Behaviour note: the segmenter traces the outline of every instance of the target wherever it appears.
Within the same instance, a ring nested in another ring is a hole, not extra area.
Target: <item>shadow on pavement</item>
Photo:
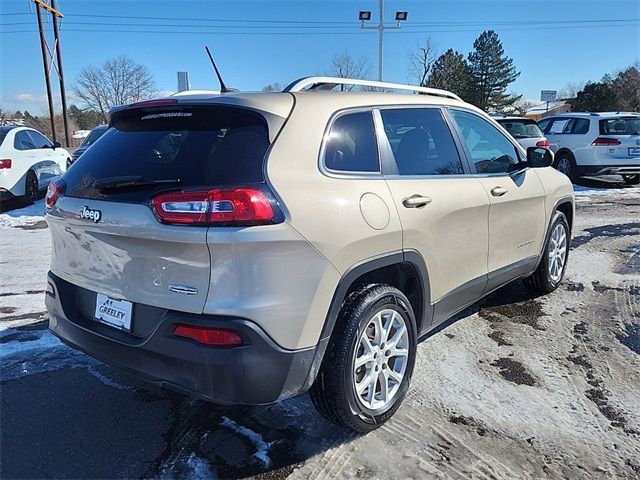
[[[285,478],[297,464],[338,444],[351,440],[354,435],[327,422],[318,415],[307,395],[261,407],[220,407],[157,388],[129,374],[112,368],[65,346],[49,333],[45,322],[1,331],[0,380],[1,397],[0,416],[2,420],[0,478],[240,478],[259,474],[263,478]]]

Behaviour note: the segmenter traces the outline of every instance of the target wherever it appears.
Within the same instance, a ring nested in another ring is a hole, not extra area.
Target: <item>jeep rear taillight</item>
[[[53,208],[57,201],[60,196],[64,193],[66,186],[65,182],[60,179],[49,182],[48,186],[47,191],[45,198],[45,203],[47,208]]]
[[[603,137],[598,137],[593,141],[592,145],[595,146],[611,146],[620,145],[621,143],[620,139]]]
[[[537,142],[536,145],[537,147],[548,148],[550,147],[550,143],[549,143],[548,139],[544,138],[544,139]]]
[[[206,190],[173,192],[159,195],[152,199],[152,209],[159,220],[164,223],[171,224],[207,226],[245,226],[278,223],[279,211],[276,201],[263,188],[249,187],[235,187]]]
[[[10,159],[0,159],[0,169],[10,169],[12,166],[12,160]]]

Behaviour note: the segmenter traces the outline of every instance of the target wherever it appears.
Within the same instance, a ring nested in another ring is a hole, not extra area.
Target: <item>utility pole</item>
[[[55,0],[49,0],[50,4],[45,0],[31,0],[36,7],[39,31],[43,62],[45,81],[47,89],[48,102],[53,141],[57,142],[57,137],[55,125],[55,116],[50,74],[51,68],[55,68],[58,75],[62,105],[62,113],[64,128],[66,148],[70,146],[70,140],[67,113],[66,92],[65,90],[61,51],[58,26],[58,18],[63,18],[63,14],[55,8]],[[42,15],[42,8],[50,13],[52,17],[54,40],[53,50],[49,46],[45,35]]]
[[[408,14],[406,11],[396,11],[395,15],[396,25],[384,25],[384,0],[378,0],[379,21],[377,26],[369,26],[364,23],[371,20],[371,11],[359,11],[359,19],[361,22],[361,29],[366,30],[378,30],[378,80],[383,81],[383,50],[384,30],[393,30],[401,28],[401,22],[407,20]]]

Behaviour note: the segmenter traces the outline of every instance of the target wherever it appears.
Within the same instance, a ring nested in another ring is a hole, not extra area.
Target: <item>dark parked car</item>
[[[72,157],[67,166],[67,168],[72,164],[94,143],[107,131],[109,125],[100,125],[93,128],[89,134],[78,148],[73,152]]]

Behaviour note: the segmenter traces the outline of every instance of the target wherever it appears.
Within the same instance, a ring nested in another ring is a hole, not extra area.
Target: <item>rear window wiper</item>
[[[178,184],[182,181],[179,179],[147,179],[142,176],[118,176],[116,177],[109,177],[96,180],[93,182],[92,186],[100,191],[105,190],[110,190],[136,188],[147,187],[161,185],[173,185]]]

